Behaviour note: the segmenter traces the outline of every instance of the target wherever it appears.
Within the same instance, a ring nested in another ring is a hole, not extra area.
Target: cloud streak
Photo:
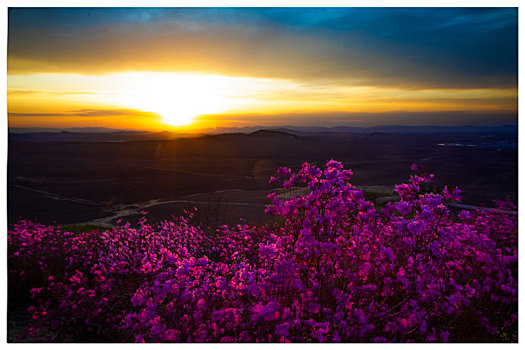
[[[61,113],[18,113],[14,112],[8,113],[9,118],[30,117],[50,117],[54,118],[67,117],[128,117],[137,118],[152,117],[161,118],[156,114],[151,112],[147,112],[135,109],[83,109]]]
[[[517,124],[517,113],[512,112],[484,113],[472,111],[454,111],[420,112],[403,111],[399,112],[369,113],[359,112],[353,113],[343,112],[290,113],[268,114],[208,115],[199,117],[197,121],[206,122],[220,121],[229,126],[259,125],[264,126],[294,125],[299,126],[328,126],[332,127],[341,125],[354,126],[397,125],[412,125],[416,126],[435,125],[492,125]]]
[[[83,95],[87,96],[94,95],[98,95],[100,92],[86,91],[63,91],[49,90],[27,89],[8,89],[7,92],[8,96],[18,96],[37,95],[41,95],[64,96],[76,96]]]

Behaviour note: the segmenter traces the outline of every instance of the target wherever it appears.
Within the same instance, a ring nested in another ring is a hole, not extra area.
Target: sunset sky
[[[176,126],[186,129],[203,129],[221,127],[296,125],[330,126],[415,125],[493,125],[517,123],[517,8],[463,9],[459,8],[195,8],[10,8],[8,22],[8,127],[47,127],[51,128],[100,127],[124,129],[169,130]]]

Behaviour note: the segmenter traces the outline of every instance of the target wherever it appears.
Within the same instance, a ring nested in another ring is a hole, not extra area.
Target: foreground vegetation
[[[433,178],[416,165],[408,183],[395,186],[400,200],[378,209],[348,182],[353,174],[336,161],[330,161],[323,170],[305,163],[297,173],[282,167],[271,183],[281,183],[286,190],[299,185],[308,185],[308,194],[284,199],[273,193],[268,196],[272,202],[266,212],[281,217],[277,225],[223,227],[213,232],[190,223],[191,214],[176,221],[166,221],[154,226],[142,220],[138,229],[126,225],[106,230],[71,232],[22,220],[8,232],[9,298],[31,298],[29,310],[34,326],[27,330],[31,340],[89,342],[448,342],[517,342],[517,270],[517,217],[505,212],[516,208],[510,203],[496,202],[501,212],[464,211],[452,213],[443,202],[459,199],[461,191],[445,189],[440,193],[423,193],[420,188]],[[44,329],[49,338],[39,338]]]

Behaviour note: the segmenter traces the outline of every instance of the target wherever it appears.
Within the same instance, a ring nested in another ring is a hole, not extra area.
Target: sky
[[[225,127],[296,125],[301,126],[445,125],[496,125],[517,123],[517,8],[10,8],[8,12],[8,127],[48,127],[52,128],[95,127],[149,130],[189,130]]]

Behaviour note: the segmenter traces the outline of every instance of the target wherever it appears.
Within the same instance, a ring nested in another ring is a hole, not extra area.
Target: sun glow
[[[136,72],[117,72],[105,75],[61,74],[8,75],[8,99],[9,127],[37,126],[42,127],[68,126],[126,128],[142,130],[164,130],[179,129],[194,130],[225,126],[297,123],[296,118],[321,118],[322,114],[339,113],[337,119],[344,113],[367,113],[465,111],[513,111],[516,107],[517,92],[513,89],[482,89],[460,90],[443,89],[429,90],[409,90],[393,87],[377,87],[322,84],[304,84],[293,80],[252,77],[237,77],[209,74],[140,71]]]
[[[131,73],[125,75],[122,80],[125,84],[116,99],[117,103],[134,108],[156,113],[162,116],[165,123],[174,126],[182,126],[191,123],[195,117],[206,114],[223,112],[243,104],[243,100],[236,97],[236,92],[241,90],[242,84],[238,79],[215,75],[208,75],[177,73]]]

